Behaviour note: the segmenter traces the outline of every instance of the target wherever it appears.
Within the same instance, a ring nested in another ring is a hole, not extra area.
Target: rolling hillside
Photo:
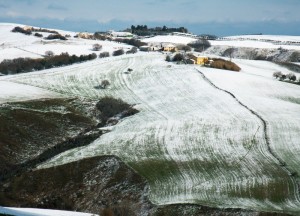
[[[67,164],[89,158],[106,155],[116,155],[123,161],[146,179],[150,186],[149,199],[155,204],[160,205],[190,203],[223,208],[240,208],[258,211],[277,212],[296,214],[300,212],[299,175],[299,149],[300,119],[299,112],[300,88],[296,85],[280,82],[271,78],[274,71],[282,71],[281,67],[269,62],[239,60],[235,61],[242,69],[240,73],[231,72],[191,65],[178,65],[166,62],[164,53],[139,53],[134,55],[127,55],[95,60],[75,65],[18,75],[0,77],[0,87],[7,84],[11,89],[27,87],[34,95],[39,94],[36,98],[76,98],[80,100],[89,100],[95,102],[105,96],[120,98],[130,104],[140,111],[138,114],[124,119],[90,144],[64,152],[39,165],[37,169],[42,170]],[[103,79],[109,80],[111,84],[106,90],[97,88]],[[2,103],[12,102],[9,92],[0,97]],[[18,94],[13,101],[22,100],[23,96]],[[125,73],[129,67],[134,70],[130,73]]]

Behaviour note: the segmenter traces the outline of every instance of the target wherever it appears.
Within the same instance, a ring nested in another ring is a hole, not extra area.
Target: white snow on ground
[[[184,36],[176,36],[168,35],[166,36],[157,36],[149,38],[144,39],[141,41],[148,43],[174,43],[183,44],[187,44],[196,40],[195,38]]]
[[[32,35],[28,36],[20,33],[14,33],[10,31],[16,26],[24,26],[22,25],[14,24],[10,24],[0,23],[0,62],[6,59],[12,59],[22,57],[41,58],[41,55],[44,55],[46,51],[52,51],[56,54],[60,54],[63,52],[67,52],[71,55],[76,54],[74,55],[89,54],[94,53],[98,54],[105,51],[110,52],[111,55],[113,51],[122,48],[126,51],[132,47],[128,45],[114,42],[95,40],[90,40],[78,38],[74,38],[75,32],[70,32],[58,30],[57,31],[62,34],[69,34],[73,36],[66,41],[56,40],[45,40],[41,38],[36,37]],[[102,51],[93,51],[92,48],[94,43],[98,43],[102,45]],[[50,34],[48,33],[40,32],[44,37]]]
[[[298,47],[298,45],[292,45],[274,44],[271,42],[267,42],[255,40],[247,40],[247,37],[242,37],[236,36],[238,37],[227,37],[223,40],[212,40],[208,41],[210,42],[212,46],[221,46],[242,47],[260,48],[271,49],[277,49],[281,47],[282,48],[287,49],[300,50],[300,43]],[[149,38],[147,38],[142,40],[143,42],[152,43],[170,43],[183,44],[187,44],[196,40],[198,39],[186,36],[178,36],[168,35],[166,36],[156,36]],[[282,39],[282,43],[283,42],[289,39],[292,41],[300,42],[300,37],[281,37],[277,36],[279,37],[274,37],[274,39]],[[225,39],[228,38],[228,40]],[[270,39],[272,38],[271,36]]]
[[[216,89],[205,81],[194,66],[170,64],[164,61],[164,54],[149,54],[114,57],[102,59],[62,68],[56,68],[39,72],[0,78],[3,80],[29,84],[61,93],[67,96],[78,96],[97,100],[101,97],[108,95],[122,99],[136,106],[140,113],[124,119],[109,132],[87,146],[65,152],[46,163],[39,168],[59,165],[91,156],[110,154],[117,155],[123,160],[148,179],[151,188],[150,199],[156,204],[181,203],[196,203],[214,206],[248,208],[261,210],[272,211],[284,209],[289,212],[299,211],[299,200],[295,185],[290,176],[280,168],[277,162],[267,150],[261,121],[238,103],[229,95]],[[211,69],[213,74],[221,80],[223,76],[228,86],[235,86],[239,84],[239,78],[247,84],[241,85],[246,88],[244,96],[251,95],[253,90],[256,103],[260,103],[260,95],[255,94],[257,86],[263,86],[267,79],[266,91],[270,96],[268,106],[272,106],[272,114],[276,115],[281,112],[284,105],[277,106],[272,104],[273,98],[273,89],[292,84],[282,83],[267,77],[244,72],[238,73]],[[104,79],[111,81],[111,86],[106,90],[94,88]],[[294,117],[296,105],[293,110],[286,113],[285,118],[288,120]],[[124,73],[129,67],[134,71],[130,74]],[[276,129],[277,133],[284,137],[286,133]],[[281,93],[284,98],[292,89]],[[274,142],[273,145],[279,146],[282,144]]]
[[[0,103],[15,97],[15,100],[37,97],[57,97],[52,92],[60,93],[66,97],[73,96],[97,100],[104,96],[112,96],[134,104],[140,113],[124,119],[107,133],[89,145],[62,153],[38,168],[44,168],[58,165],[98,155],[117,155],[147,179],[151,187],[150,198],[156,204],[185,203],[195,203],[223,207],[235,207],[269,211],[300,212],[299,193],[293,179],[278,165],[277,161],[270,153],[266,144],[261,121],[226,93],[217,89],[204,80],[197,69],[201,71],[218,86],[235,94],[239,100],[260,114],[268,122],[268,133],[271,138],[271,149],[285,161],[290,169],[300,173],[300,145],[299,141],[300,127],[300,90],[299,86],[274,80],[271,75],[276,71],[289,72],[288,70],[269,62],[240,60],[235,60],[242,69],[240,73],[186,65],[177,65],[165,62],[164,55],[153,53],[142,53],[133,55],[105,58],[60,68],[55,68],[38,72],[0,77]],[[182,39],[175,40],[174,36],[164,36],[165,40],[152,38],[153,42],[188,43]],[[103,79],[107,79],[112,83],[108,89],[100,89],[96,88]],[[26,48],[41,49],[42,45],[36,42]],[[48,44],[59,50],[70,42],[63,44]],[[124,73],[129,68],[134,69],[131,74]],[[82,52],[83,46],[77,50]],[[115,42],[113,46],[119,46]]]
[[[14,208],[4,207],[0,207],[0,214],[8,214],[16,216],[97,216],[96,214],[86,213],[75,212],[67,211],[56,210],[44,209],[25,208]]]
[[[262,115],[266,120],[270,127],[269,132],[270,134],[272,147],[275,151],[283,160],[287,162],[288,167],[295,172],[300,173],[300,141],[299,137],[300,131],[300,117],[299,113],[300,107],[300,87],[297,85],[281,82],[272,77],[273,72],[280,71],[287,73],[290,71],[273,63],[257,61],[237,60],[236,62],[241,66],[242,72],[237,74],[213,69],[204,68],[202,69],[205,73],[216,85],[233,93],[242,101]]]
[[[219,40],[221,41],[215,40],[211,40],[210,42],[212,46],[222,46],[241,47],[246,47],[257,48],[276,49],[280,48],[280,47],[284,49],[300,50],[300,46],[296,45],[277,45],[270,42],[255,41],[249,40]]]
[[[229,36],[224,38],[235,39],[248,39],[263,40],[267,40],[280,41],[284,42],[287,41],[300,42],[300,36],[296,36],[280,35],[239,35],[235,36]]]
[[[51,91],[36,87],[28,85],[15,83],[11,82],[3,81],[0,80],[0,104],[9,102],[13,102],[30,100],[46,98],[62,97],[63,96],[59,94]]]

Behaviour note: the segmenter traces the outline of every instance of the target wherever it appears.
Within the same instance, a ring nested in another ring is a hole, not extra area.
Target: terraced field
[[[249,209],[295,213],[300,211],[299,194],[295,176],[290,176],[285,167],[280,166],[274,153],[287,163],[288,170],[298,171],[299,158],[297,154],[299,147],[299,104],[292,102],[287,97],[299,98],[300,92],[299,88],[290,84],[278,82],[250,71],[258,69],[252,66],[245,71],[238,73],[199,68],[214,84],[233,93],[241,101],[264,118],[267,122],[267,134],[264,130],[264,122],[243,106],[231,95],[215,87],[205,79],[194,66],[170,64],[164,61],[164,56],[160,54],[140,54],[132,56],[126,56],[95,60],[91,62],[41,72],[0,78],[3,80],[32,85],[62,94],[66,97],[80,97],[95,100],[107,95],[123,99],[141,111],[132,117],[126,118],[109,132],[87,146],[68,151],[43,164],[40,168],[54,166],[98,155],[117,155],[142,175],[146,177],[150,184],[150,200],[157,204],[184,203],[196,203],[221,207],[236,207]],[[107,89],[96,88],[104,78],[110,80],[111,86]],[[132,67],[133,72],[129,74],[123,72]],[[271,143],[266,143],[268,134]]]

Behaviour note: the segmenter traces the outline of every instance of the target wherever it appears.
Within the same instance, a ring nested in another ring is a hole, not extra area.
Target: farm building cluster
[[[170,43],[166,43],[166,44],[161,43],[158,45],[154,45],[154,44],[142,46],[139,48],[141,52],[142,51],[146,52],[155,51],[170,52],[175,53],[179,51],[176,45]],[[209,58],[205,56],[201,56],[193,53],[187,55],[188,57],[186,61],[187,64],[193,64],[200,65],[204,65],[209,63]]]

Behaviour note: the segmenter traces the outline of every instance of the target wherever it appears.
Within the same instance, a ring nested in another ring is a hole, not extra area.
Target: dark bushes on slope
[[[101,111],[101,119],[104,123],[105,122],[110,118],[115,116],[118,114],[120,114],[122,119],[122,117],[125,117],[130,116],[136,114],[138,111],[129,104],[125,102],[120,99],[116,99],[112,97],[105,97],[101,99],[100,99],[98,103],[96,105],[97,109]]]
[[[67,38],[59,34],[51,34],[47,37],[44,38],[47,40],[52,40],[56,39],[63,40],[67,40]]]
[[[94,54],[84,55],[80,55],[79,57],[75,55],[70,56],[68,53],[62,53],[59,55],[49,56],[45,58],[36,59],[26,58],[20,58],[9,60],[5,60],[0,63],[0,73],[5,74],[15,74],[29,72],[57,67],[68,65],[79,62],[90,60],[97,58],[97,55],[93,53]]]
[[[113,52],[113,56],[119,56],[124,54],[124,50],[123,49],[119,49]]]
[[[26,35],[30,35],[33,33],[29,30],[25,30],[22,28],[18,26],[17,26],[11,31],[13,32],[17,32],[22,33]]]

